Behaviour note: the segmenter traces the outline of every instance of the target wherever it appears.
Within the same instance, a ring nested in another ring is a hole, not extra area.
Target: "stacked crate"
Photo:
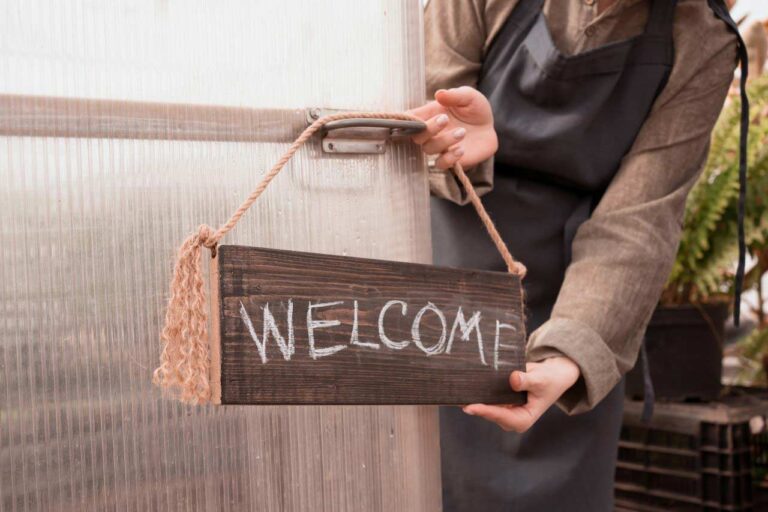
[[[615,485],[616,511],[709,511],[768,511],[764,482],[768,468],[768,439],[764,430],[765,418],[768,414],[768,399],[743,392],[733,392],[716,403],[703,404],[657,403],[652,421],[645,423],[640,419],[642,403],[627,400],[619,448]]]

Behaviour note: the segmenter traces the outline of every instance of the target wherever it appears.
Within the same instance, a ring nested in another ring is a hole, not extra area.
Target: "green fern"
[[[765,369],[762,361],[762,357],[768,344],[768,328],[757,329],[739,343],[739,355],[742,365],[742,370],[736,378],[734,384],[739,385],[754,385],[757,383],[766,384],[766,378]]]
[[[737,211],[739,186],[738,177],[740,102],[738,98],[725,108],[714,128],[708,161],[700,178],[691,191],[686,206],[684,228],[676,260],[663,297],[665,303],[685,303],[706,301],[728,293],[733,282],[733,263],[737,256]],[[749,186],[747,200],[747,219],[745,226],[750,250],[764,246],[768,237],[768,205],[766,196],[768,192],[768,76],[763,76],[754,80],[749,87],[753,115],[751,121],[748,149],[749,167]]]
[[[663,295],[663,303],[695,303],[715,300],[732,294],[734,265],[738,255],[737,237],[739,136],[740,132],[740,101],[736,99],[724,109],[713,132],[708,160],[700,178],[694,186],[686,204],[684,227],[676,260]],[[768,244],[768,75],[752,80],[748,89],[752,110],[748,147],[748,188],[746,206],[745,230],[748,249],[760,262],[747,274],[745,289],[756,288],[767,268],[766,259]],[[761,324],[735,347],[744,371],[737,377],[737,382],[748,385],[766,381],[762,356],[768,352],[768,322],[760,315]],[[760,304],[761,312],[765,305]]]

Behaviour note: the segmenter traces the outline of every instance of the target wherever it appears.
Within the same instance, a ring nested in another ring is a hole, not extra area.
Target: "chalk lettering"
[[[512,349],[517,350],[517,347],[513,345],[506,345],[500,343],[500,332],[502,328],[510,329],[516,332],[518,331],[514,326],[501,322],[497,320],[496,323],[495,335],[494,348],[493,366],[495,370],[498,370],[500,363],[505,363],[504,361],[500,361],[499,356],[499,348],[508,348]]]
[[[350,344],[368,348],[379,349],[380,345],[376,343],[368,342],[362,342],[359,340],[358,325],[358,301],[354,299],[353,314],[353,322],[352,331],[350,339]]]
[[[475,312],[467,322],[460,306],[457,312],[456,318],[452,327],[445,352],[450,355],[457,330],[460,330],[461,340],[468,341],[473,329],[476,333],[478,348],[481,364],[488,366],[484,354],[484,350],[482,336],[479,326],[482,312],[478,311]]]
[[[274,337],[283,356],[284,360],[290,361],[291,357],[295,351],[295,342],[293,326],[293,301],[288,299],[287,316],[288,341],[287,344],[277,327],[276,322],[272,314],[269,309],[269,302],[263,307],[263,333],[262,337],[264,347],[266,347],[270,334]]]
[[[254,327],[245,307],[240,300],[240,305],[239,312],[242,319],[252,339],[256,345],[263,365],[267,362],[266,350],[265,349],[265,344],[260,341],[255,331]]]
[[[310,358],[315,359],[332,355],[346,348],[346,345],[336,345],[331,347],[319,348],[315,347],[314,329],[330,327],[341,325],[339,320],[313,320],[312,315],[313,309],[325,308],[343,304],[343,301],[334,301],[336,302],[320,303],[314,304],[309,302],[307,313],[307,327],[309,350]]]
[[[378,334],[382,345],[393,350],[402,350],[412,343],[428,356],[451,354],[456,340],[469,341],[474,332],[480,361],[485,366],[489,366],[485,356],[483,338],[480,325],[483,313],[475,310],[468,320],[461,306],[458,307],[454,321],[449,332],[445,314],[433,303],[429,302],[418,311],[411,324],[411,338],[400,341],[394,341],[387,336],[384,325],[386,318],[386,314],[391,307],[399,305],[403,316],[407,314],[408,304],[400,300],[390,300],[381,308],[378,318]],[[293,321],[294,304],[293,299],[288,299],[286,307],[286,330],[282,332],[268,302],[263,307],[263,327],[261,336],[257,335],[256,330],[244,304],[240,302],[239,314],[250,336],[257,348],[262,365],[268,362],[267,347],[270,338],[274,339],[285,361],[290,361],[296,352],[296,345]],[[315,310],[343,305],[344,301],[317,303],[308,302],[306,320],[309,355],[313,360],[335,354],[349,345],[377,350],[381,348],[381,344],[366,340],[361,340],[359,320],[360,308],[358,301],[354,299],[352,311],[352,326],[348,345],[340,344],[322,348],[316,346],[315,329],[342,326],[341,320],[320,320],[313,317]],[[493,368],[497,369],[507,363],[501,360],[499,355],[500,349],[519,350],[515,344],[505,344],[501,342],[502,329],[516,330],[515,326],[497,321],[493,349]],[[429,311],[438,317],[441,331],[438,339],[431,345],[425,345],[422,339],[421,332],[423,318]],[[282,335],[287,331],[287,338]]]
[[[407,305],[405,302],[398,300],[391,300],[384,305],[380,312],[378,320],[378,326],[379,336],[382,343],[391,349],[398,350],[405,348],[410,342],[410,340],[406,340],[398,342],[394,341],[387,337],[384,330],[384,318],[387,311],[393,304],[401,304],[402,315],[407,314]]]
[[[445,316],[433,303],[429,302],[417,313],[413,321],[411,334],[414,344],[424,352],[428,356],[440,354],[444,350],[446,338],[446,332],[447,328]],[[426,347],[422,344],[420,334],[420,325],[422,317],[428,311],[432,311],[437,315],[440,320],[442,329],[440,337],[437,343],[431,347]]]

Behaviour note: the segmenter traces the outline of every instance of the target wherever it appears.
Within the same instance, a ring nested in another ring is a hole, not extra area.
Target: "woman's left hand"
[[[465,413],[482,417],[497,424],[505,431],[523,432],[529,429],[562,395],[566,391],[574,385],[580,376],[579,367],[570,359],[566,357],[552,357],[538,363],[527,363],[526,372],[515,371],[510,376],[510,385],[514,391],[528,391],[528,399],[525,405],[498,405],[471,404],[463,408]]]
[[[457,161],[466,168],[471,168],[493,156],[498,147],[498,140],[494,127],[493,116],[490,104],[486,97],[476,89],[466,86],[456,88],[436,91],[435,100],[408,112],[426,123],[427,129],[423,132],[413,136],[411,140],[422,146],[422,150],[428,155],[438,155],[434,166],[440,169],[450,169]]]

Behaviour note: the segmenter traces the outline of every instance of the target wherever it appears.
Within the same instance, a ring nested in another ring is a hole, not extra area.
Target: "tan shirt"
[[[583,412],[595,406],[635,363],[643,331],[653,311],[677,253],[686,197],[706,159],[711,131],[721,109],[736,65],[736,39],[713,13],[705,0],[679,0],[674,23],[675,62],[668,83],[657,99],[634,144],[591,218],[580,226],[573,244],[573,256],[550,320],[530,335],[527,358],[533,362],[556,355],[566,355],[579,365],[583,377],[561,398],[559,405],[569,413]],[[430,96],[439,88],[476,84],[483,57],[518,0],[430,0],[425,10],[427,83]],[[650,0],[620,0],[598,15],[596,0],[545,0],[544,13],[560,51],[574,54],[642,33],[647,19]],[[429,174],[433,194],[461,203],[466,201],[452,174],[433,169]],[[487,163],[471,171],[471,177],[483,193],[493,185],[492,166]]]

